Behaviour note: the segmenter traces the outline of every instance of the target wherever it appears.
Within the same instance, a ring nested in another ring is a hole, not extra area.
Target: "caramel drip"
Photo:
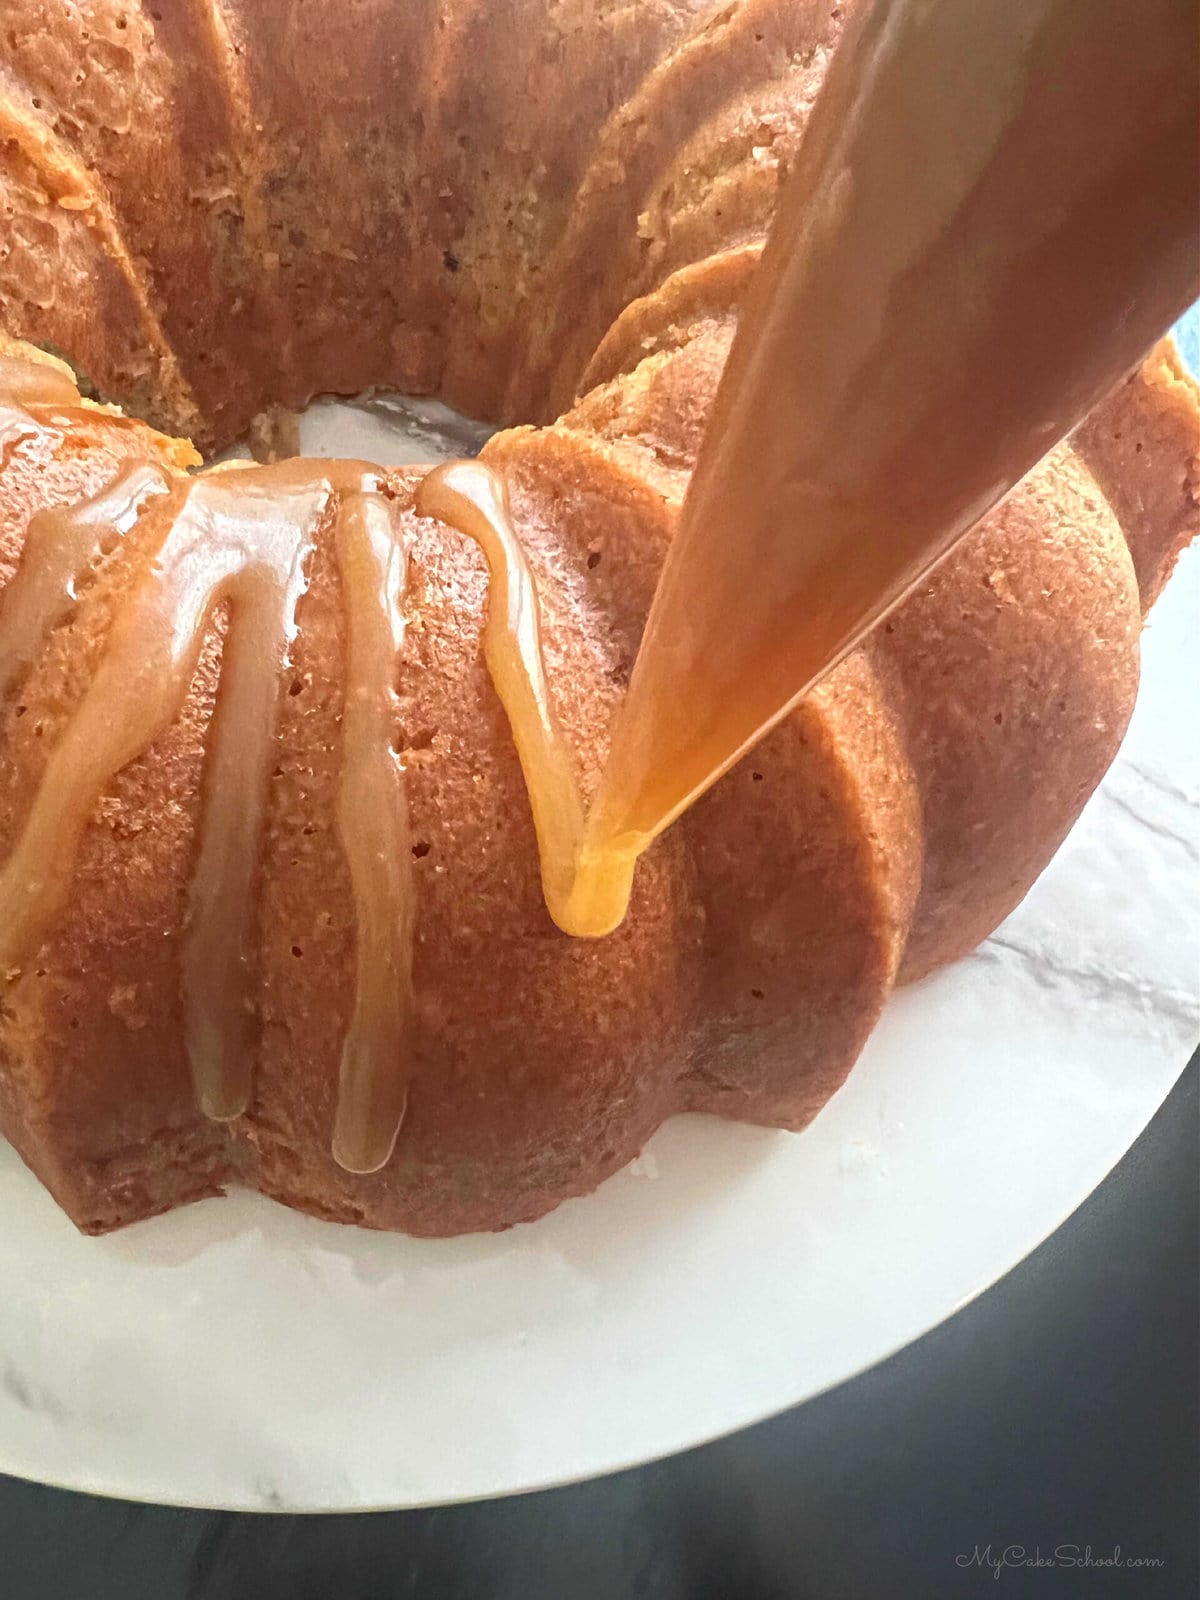
[[[0,971],[13,971],[35,951],[69,894],[80,838],[105,788],[180,717],[214,613],[227,606],[228,624],[204,770],[201,818],[182,954],[182,999],[186,1047],[199,1107],[210,1118],[228,1121],[246,1110],[252,1087],[251,1025],[256,895],[283,673],[296,632],[296,613],[317,531],[338,496],[337,553],[347,605],[348,662],[336,823],[351,875],[358,933],[356,989],[342,1060],[334,1140],[334,1156],[348,1170],[368,1173],[387,1163],[403,1118],[408,1088],[404,1065],[411,1016],[414,907],[410,834],[403,775],[392,743],[396,721],[395,664],[403,642],[406,560],[398,514],[379,491],[378,473],[360,463],[291,463],[272,468],[234,467],[185,480],[149,463],[129,464],[105,490],[76,506],[45,511],[32,519],[18,570],[0,607],[0,694],[30,667],[48,633],[71,614],[83,578],[158,496],[168,496],[151,531],[146,559],[117,615],[95,676],[52,752],[15,847],[0,873]]]
[[[54,405],[79,406],[81,397],[69,369],[62,363],[53,358],[38,359],[26,352],[34,347],[23,346],[0,333],[0,394],[4,397],[2,409],[12,408],[19,411],[27,405]]]
[[[78,586],[94,566],[134,524],[147,500],[170,490],[168,476],[150,463],[129,463],[107,487],[79,505],[46,509],[31,518],[17,571],[0,600],[0,696],[31,666],[41,645],[50,631],[67,619],[76,603]]]
[[[571,753],[555,716],[547,682],[540,634],[539,603],[535,579],[511,523],[505,485],[493,471],[478,461],[458,461],[437,468],[424,479],[416,495],[418,514],[439,518],[477,542],[489,567],[490,591],[482,644],[491,677],[509,722],[527,788],[538,844],[543,893],[550,915],[564,932],[580,936],[601,937],[619,924],[627,908],[636,856],[613,848],[583,849],[586,815]]]
[[[24,353],[27,348],[0,333],[0,459],[17,443],[38,433],[42,426],[26,407],[33,405],[80,405],[80,395],[67,369],[52,360],[38,360]]]
[[[167,731],[180,715],[214,611],[228,601],[230,622],[205,782],[206,804],[183,959],[185,1032],[198,1098],[207,1115],[232,1116],[245,1103],[246,935],[262,829],[266,761],[274,728],[279,675],[294,628],[294,607],[303,588],[304,562],[331,492],[327,482],[290,487],[279,475],[265,472],[179,482],[163,514],[163,538],[122,607],[93,680],[52,752],[17,843],[0,875],[0,971],[17,967],[37,948],[69,892],[79,841],[98,801],[119,772]]]
[[[185,1038],[198,1101],[205,1115],[229,1121],[246,1110],[253,1072],[249,1034],[254,972],[253,949],[257,879],[262,853],[271,761],[279,714],[280,681],[296,631],[295,611],[306,586],[306,565],[333,492],[328,480],[298,475],[286,472],[248,470],[198,479],[162,557],[161,617],[187,644],[171,666],[184,695],[204,633],[217,606],[228,602],[229,620],[204,775],[199,854],[189,896],[189,917],[182,958]]]
[[[68,895],[80,838],[110,781],[179,719],[213,610],[230,601],[230,637],[220,706],[214,722],[214,763],[228,783],[246,770],[232,748],[237,736],[262,742],[252,718],[262,713],[258,668],[241,664],[287,635],[310,533],[328,498],[328,486],[292,491],[201,478],[177,485],[163,519],[163,538],[119,613],[97,671],[53,751],[13,851],[0,872],[0,971],[17,967],[36,950]],[[253,806],[251,795],[228,794],[205,819],[198,877],[206,887],[193,892],[184,1001],[198,1093],[206,1107],[220,1103],[212,1085],[223,1075],[213,1047],[234,1032],[226,1000],[214,994],[210,974],[196,974],[195,952],[232,941],[240,958],[242,935],[229,933],[239,886],[231,868],[246,856],[228,836],[242,831],[242,802]],[[280,623],[270,628],[262,590],[274,587]]]
[[[156,563],[147,570],[115,626],[107,650],[88,689],[50,755],[23,828],[0,874],[0,972],[17,969],[37,948],[68,897],[79,841],[102,793],[117,773],[167,729],[179,714],[198,649],[199,618],[194,614],[198,594],[183,594],[181,612],[172,615],[161,568]]]
[[[333,1144],[334,1159],[349,1172],[366,1173],[381,1169],[391,1156],[406,1109],[408,1074],[405,1068],[414,1003],[412,973],[415,930],[415,910],[410,827],[403,772],[393,746],[397,715],[395,667],[406,632],[402,608],[408,574],[399,520],[388,500],[358,492],[343,497],[338,523],[337,546],[348,633],[346,685],[342,725],[342,760],[337,799],[337,827],[350,872],[356,913],[357,963],[353,1012],[343,1046]]]

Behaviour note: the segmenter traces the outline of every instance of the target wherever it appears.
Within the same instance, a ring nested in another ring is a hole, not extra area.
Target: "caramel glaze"
[[[19,353],[13,342],[0,333],[0,393],[3,397],[2,406],[24,416],[29,425],[36,428],[36,421],[21,409],[28,405],[55,405],[78,406],[82,400],[72,374],[66,365],[48,357],[38,361],[31,361]]]
[[[415,896],[407,799],[393,742],[396,723],[395,664],[403,645],[407,558],[391,503],[380,496],[359,491],[342,498],[337,531],[337,550],[346,607],[348,643],[343,725],[343,758],[337,796],[337,827],[350,870],[358,933],[358,956],[354,1005],[342,1053],[332,1153],[341,1166],[356,1173],[378,1170],[389,1160],[404,1113],[407,1087],[404,1071],[413,1005],[412,972],[415,929]]]
[[[334,493],[326,480],[265,469],[197,479],[172,523],[157,562],[129,603],[100,674],[122,661],[131,676],[152,662],[164,685],[164,711],[151,737],[158,737],[177,716],[216,610],[229,606],[220,684],[209,735],[197,862],[191,885],[183,962],[185,1040],[199,1104],[208,1117],[228,1121],[244,1112],[251,1093],[251,1014],[255,897],[281,680],[295,632],[295,610],[305,587],[306,564]],[[145,632],[133,620],[145,614]]]
[[[145,518],[145,558],[116,616],[98,670],[50,756],[13,850],[0,872],[0,971],[15,971],[32,956],[67,899],[82,833],[114,776],[164,734],[181,713],[206,638],[222,613],[226,619],[220,681],[209,733],[197,846],[181,955],[185,1043],[198,1105],[211,1120],[230,1121],[245,1112],[253,1092],[256,901],[280,700],[310,555],[319,537],[332,533],[344,599],[347,642],[336,821],[351,880],[358,942],[354,1001],[343,1045],[332,1149],[344,1169],[365,1174],[386,1165],[404,1117],[412,1014],[415,901],[407,802],[396,748],[395,669],[404,645],[407,562],[400,522],[379,471],[363,463],[292,460],[268,466],[233,463],[190,477],[147,463],[129,464],[91,500],[36,516],[0,612],[0,695],[15,688],[50,632],[68,620],[89,574],[139,518]],[[571,756],[552,710],[544,666],[536,582],[511,525],[503,482],[481,463],[461,462],[429,475],[418,494],[418,511],[454,523],[480,546],[489,568],[490,596],[483,641],[486,662],[514,735],[537,833],[546,903],[561,926],[575,926],[584,809]],[[80,404],[77,392],[61,390],[53,368],[46,388],[7,359],[8,393],[38,406]],[[592,895],[592,919],[620,920],[630,885],[617,874]],[[46,425],[31,412],[17,411],[20,432]]]
[[[128,464],[102,492],[74,507],[36,516],[0,614],[0,694],[13,688],[51,630],[68,620],[85,577],[149,506],[154,529],[142,567],[115,621],[98,671],[50,757],[15,847],[0,873],[0,971],[16,970],[36,949],[68,896],[81,833],[117,772],[163,735],[180,714],[207,634],[221,611],[227,614],[220,682],[209,735],[198,843],[181,958],[185,1042],[198,1104],[208,1118],[228,1122],[246,1111],[252,1092],[255,902],[281,690],[313,544],[332,523],[346,613],[347,649],[336,826],[351,876],[358,941],[354,1003],[343,1047],[332,1146],[337,1163],[353,1173],[379,1170],[391,1156],[406,1106],[415,915],[408,809],[394,741],[397,717],[394,677],[404,640],[407,563],[399,522],[377,471],[361,463],[290,461],[266,467],[233,463],[188,479],[150,464]],[[488,468],[467,461],[430,476],[419,495],[420,512],[453,521],[480,545],[490,570],[491,591],[484,637],[485,657],[519,752],[538,836],[546,901],[560,923],[569,924],[584,813],[571,758],[551,708],[542,655],[537,592],[531,571],[510,524],[503,484]],[[26,380],[12,388],[31,401],[69,401]],[[37,418],[21,411],[19,429],[38,428]],[[618,889],[616,921],[625,907],[627,885]]]
[[[50,360],[35,362],[24,359],[10,346],[10,342],[0,332],[0,463],[8,450],[22,439],[37,434],[40,423],[26,407],[32,405],[79,405],[80,395],[68,368]]]
[[[609,932],[623,919],[628,905],[636,856],[611,850],[585,854],[586,813],[570,753],[554,714],[543,662],[537,589],[531,570],[510,521],[506,488],[496,473],[478,461],[456,461],[430,472],[418,488],[415,504],[419,514],[438,518],[472,538],[483,552],[489,568],[489,602],[482,643],[489,671],[509,722],[527,789],[537,838],[543,894],[551,916],[564,932],[588,937]]]
[[[140,517],[147,535],[144,561],[112,625],[100,666],[52,752],[0,881],[0,972],[15,972],[37,949],[69,894],[82,831],[119,770],[159,739],[180,715],[206,637],[222,612],[227,616],[218,693],[209,734],[196,860],[181,954],[184,1036],[199,1108],[213,1120],[232,1120],[247,1108],[252,1091],[257,882],[283,680],[309,559],[317,538],[332,531],[347,608],[348,650],[336,825],[350,870],[358,933],[356,991],[342,1061],[333,1143],[335,1157],[348,1171],[374,1171],[388,1161],[404,1113],[415,913],[407,810],[395,738],[395,665],[404,640],[406,554],[380,471],[362,463],[290,461],[277,465],[218,468],[191,478],[145,462],[126,465],[100,494],[33,519],[19,566],[0,607],[0,694],[12,691],[50,633],[69,619],[87,577]],[[7,356],[5,414],[16,409],[22,433],[46,424],[32,413],[6,405],[9,394],[30,405],[80,405],[59,384]]]
[[[80,588],[97,563],[133,525],[149,500],[170,490],[167,473],[151,463],[130,462],[102,492],[70,509],[56,508],[42,511],[31,520],[26,537],[23,559],[5,593],[0,614],[0,695],[5,694],[19,675],[30,667],[45,636],[67,619],[77,600]],[[30,416],[30,425],[35,431],[38,423]]]
[[[68,430],[104,417],[108,423],[123,429],[139,427],[115,406],[97,404],[82,398],[70,368],[63,362],[38,350],[34,359],[27,353],[35,348],[14,340],[0,330],[0,467],[10,452],[22,441],[49,430]],[[179,466],[199,465],[200,458],[189,441],[173,440],[170,458]]]

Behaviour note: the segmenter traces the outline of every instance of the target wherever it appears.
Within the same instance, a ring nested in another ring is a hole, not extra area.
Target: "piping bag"
[[[744,309],[579,849],[567,931],[599,935],[621,920],[637,855],[827,673],[1135,364],[1200,291],[1200,0],[882,0],[857,7],[812,114]]]

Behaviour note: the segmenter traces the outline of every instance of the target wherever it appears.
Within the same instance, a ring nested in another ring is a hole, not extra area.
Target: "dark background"
[[[944,1597],[1190,1600],[1199,1593],[1197,1500],[1200,1409],[1197,1057],[1142,1139],[1100,1189],[1050,1240],[983,1297],[894,1358],[793,1412],[718,1443],[642,1469],[558,1491],[424,1512],[318,1518],[179,1511],[93,1499],[0,1478],[0,1600],[512,1600],[940,1600]],[[1046,1557],[1061,1545],[1078,1546],[1078,1559],[1156,1557],[1157,1569],[960,1565],[990,1543],[992,1560],[1014,1545]]]

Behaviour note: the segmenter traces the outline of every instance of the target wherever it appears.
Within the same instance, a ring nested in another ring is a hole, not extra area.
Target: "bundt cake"
[[[520,743],[524,726],[565,791],[591,792],[773,203],[841,25],[842,7],[793,0],[352,4],[282,7],[259,0],[182,0],[137,9],[113,0],[9,0],[0,58],[0,584],[0,1128],[81,1229],[99,1233],[241,1182],[317,1216],[428,1235],[504,1227],[589,1190],[633,1157],[664,1117],[685,1109],[800,1129],[843,1081],[892,988],[966,952],[1014,907],[1046,864],[1114,755],[1135,698],[1139,622],[1197,524],[1196,391],[1166,344],[1026,479],[917,592],[644,857],[625,922],[606,940],[569,939],[548,916]],[[506,489],[511,529],[466,538],[435,518],[456,480],[351,461],[196,467],[211,452],[275,409],[375,386],[432,395],[509,427],[482,451]],[[547,720],[527,693],[544,657]]]

